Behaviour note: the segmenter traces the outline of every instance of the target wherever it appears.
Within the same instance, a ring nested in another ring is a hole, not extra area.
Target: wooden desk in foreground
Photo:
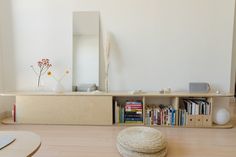
[[[41,144],[41,141],[39,136],[34,133],[30,132],[22,131],[0,131],[0,138],[1,140],[1,136],[8,135],[9,135],[15,138],[16,140],[12,143],[4,148],[0,150],[0,157],[30,157],[34,154],[36,153],[36,152],[39,148]]]

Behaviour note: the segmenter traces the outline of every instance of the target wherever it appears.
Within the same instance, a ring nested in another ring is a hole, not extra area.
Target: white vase
[[[39,85],[38,83],[34,88],[36,92],[44,92],[46,89],[46,87],[42,79]]]
[[[64,92],[64,88],[61,82],[62,81],[57,81],[57,82],[53,90],[55,91],[53,92],[62,93]]]

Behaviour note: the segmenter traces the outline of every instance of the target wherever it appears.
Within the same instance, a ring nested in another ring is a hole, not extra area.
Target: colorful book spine
[[[143,120],[143,107],[142,102],[136,101],[127,101],[124,106],[124,112],[125,110],[124,117],[124,122],[127,123],[136,122],[134,123],[138,122],[141,122],[142,124]]]
[[[171,124],[173,127],[176,123],[175,121],[176,119],[176,110],[174,108],[171,112]]]

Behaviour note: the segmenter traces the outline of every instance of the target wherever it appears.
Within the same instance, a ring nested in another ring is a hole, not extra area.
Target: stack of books
[[[178,116],[178,111],[175,109],[170,105],[147,105],[146,112],[145,121],[146,125],[165,125],[169,126],[172,125],[176,125],[178,120],[177,118]]]
[[[120,104],[119,105],[117,101],[115,101],[115,123],[119,124],[120,123],[143,123],[143,105],[141,101],[127,101],[124,103]]]
[[[125,105],[125,113],[124,120],[125,118],[125,123],[142,123],[143,121],[143,107],[142,102],[136,101],[127,101]]]

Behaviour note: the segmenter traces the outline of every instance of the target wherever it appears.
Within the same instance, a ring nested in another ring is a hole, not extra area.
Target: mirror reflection
[[[97,12],[74,12],[73,15],[73,90],[76,91],[91,91],[95,90],[99,83],[99,13]]]

